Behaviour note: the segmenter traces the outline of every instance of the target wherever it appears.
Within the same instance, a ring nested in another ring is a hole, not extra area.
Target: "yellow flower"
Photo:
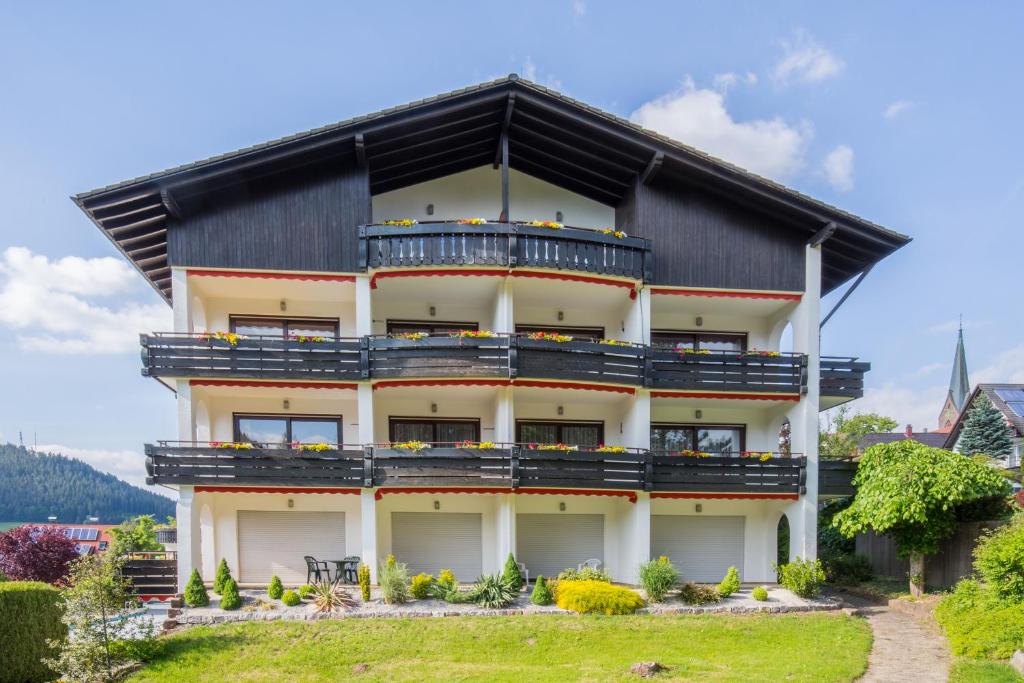
[[[535,227],[541,227],[551,229],[561,229],[564,227],[562,223],[551,221],[534,220],[529,223],[530,226]]]
[[[622,231],[611,228],[601,229],[602,234],[613,236],[618,239],[626,238],[626,233]]]
[[[387,220],[382,223],[384,225],[389,226],[410,227],[414,225],[418,224],[418,220],[406,218],[405,219],[391,220]]]
[[[457,221],[458,224],[479,225],[485,224],[489,221],[483,218],[464,218]]]

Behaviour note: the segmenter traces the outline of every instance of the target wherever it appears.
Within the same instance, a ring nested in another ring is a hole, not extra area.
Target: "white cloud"
[[[642,105],[630,115],[631,120],[643,126],[657,131],[757,173],[780,180],[794,175],[804,164],[804,150],[814,131],[808,122],[792,125],[777,117],[767,120],[736,121],[726,108],[724,93],[715,90],[697,88],[691,78],[687,76],[680,90],[664,95]]]
[[[900,432],[906,424],[911,424],[915,431],[936,430],[938,426],[938,416],[945,400],[948,388],[941,385],[937,385],[917,390],[909,388],[904,384],[888,383],[879,388],[867,388],[863,397],[848,404],[853,411],[862,413],[871,412],[889,416],[898,422]]]
[[[94,299],[120,294],[125,295],[137,286],[137,275],[127,263],[111,257],[90,259],[67,257],[52,261],[23,247],[8,247],[0,259],[0,323],[18,331],[17,342],[22,349],[47,353],[76,354],[120,353],[138,350],[138,333],[170,328],[171,311],[166,305],[126,303],[118,306],[97,304]]]
[[[723,93],[727,93],[729,89],[738,84],[754,85],[758,82],[758,78],[756,74],[752,72],[747,72],[744,74],[738,74],[734,72],[716,74],[713,78],[713,86],[715,90]]]
[[[970,377],[974,385],[981,383],[1024,383],[1024,343],[1000,353],[993,357],[988,365],[976,371],[970,373]]]
[[[523,76],[526,80],[543,85],[555,90],[562,90],[562,82],[551,73],[543,74],[539,71],[537,66],[529,55],[523,65]]]
[[[99,470],[113,475],[131,484],[149,489],[145,483],[145,457],[141,452],[130,450],[111,450],[78,448],[57,444],[39,445],[35,450],[44,453],[58,453],[81,461]],[[151,489],[155,492],[163,494],[163,489]]]
[[[932,363],[924,365],[913,371],[907,374],[908,378],[916,379],[926,377],[941,370],[948,370],[952,364],[948,362],[944,363]]]
[[[888,120],[896,117],[913,107],[915,103],[908,100],[898,99],[889,104],[883,112],[883,117]]]
[[[587,3],[583,0],[574,0],[572,3],[572,9],[574,16],[580,18],[586,15],[587,11]]]
[[[841,59],[815,41],[805,32],[797,30],[791,40],[783,41],[782,45],[784,54],[772,69],[772,77],[781,83],[800,82],[811,83],[821,81],[838,75],[846,65]]]
[[[822,164],[822,169],[829,184],[839,192],[848,192],[854,188],[854,152],[852,148],[846,145],[839,145],[826,156]]]

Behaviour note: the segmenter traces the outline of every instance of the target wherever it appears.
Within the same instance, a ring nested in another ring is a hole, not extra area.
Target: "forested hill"
[[[129,517],[141,514],[153,514],[159,522],[174,514],[175,503],[170,499],[131,485],[109,474],[103,473],[83,462],[60,455],[40,453],[11,444],[0,444],[0,521],[45,522],[50,515],[55,515],[61,523],[82,523],[89,514],[99,517],[100,523],[118,523]]]

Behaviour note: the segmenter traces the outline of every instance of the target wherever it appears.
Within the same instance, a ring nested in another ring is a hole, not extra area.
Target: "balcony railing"
[[[528,378],[594,382],[679,390],[773,394],[804,394],[808,380],[806,355],[755,351],[688,353],[675,349],[634,344],[574,340],[561,342],[522,335],[495,334],[487,337],[434,336],[404,338],[381,335],[360,338],[305,341],[275,337],[240,337],[228,340],[225,335],[164,333],[141,336],[144,375],[156,377],[270,379],[341,381],[394,378]],[[853,359],[821,358],[821,393],[822,397],[855,398],[863,395],[864,374],[871,364]]]
[[[431,266],[462,266],[467,265],[547,268],[647,280],[650,274],[650,243],[646,239],[626,236],[619,237],[599,231],[568,227],[557,229],[533,226],[526,223],[490,222],[476,225],[442,221],[421,223],[407,226],[381,224],[361,226],[359,230],[361,263],[365,269]]]
[[[171,442],[146,445],[148,484],[278,485],[316,487],[391,487],[426,488],[441,486],[494,487],[511,490],[525,488],[641,490],[675,492],[716,492],[803,493],[806,474],[806,457],[784,457],[776,453],[743,453],[690,455],[635,449],[603,449],[539,447],[535,444],[487,444],[487,449],[458,444],[441,444],[419,450],[381,445],[309,453],[285,447],[241,449]]]

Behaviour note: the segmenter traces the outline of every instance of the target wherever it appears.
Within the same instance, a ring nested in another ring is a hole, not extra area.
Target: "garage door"
[[[729,566],[736,566],[742,575],[744,552],[744,518],[740,516],[703,516],[653,515],[652,519],[651,538],[651,557],[668,556],[676,567],[680,569],[685,580],[701,582],[720,582]]]
[[[532,579],[538,576],[553,577],[566,568],[576,568],[580,563],[592,558],[604,561],[604,516],[597,514],[518,514],[516,534],[517,540],[517,560],[525,564]]]
[[[268,584],[272,575],[277,575],[287,586],[306,583],[307,574],[304,556],[309,555],[321,560],[343,559],[346,555],[345,534],[345,514],[341,512],[292,512],[238,511],[239,578],[241,583]]]
[[[435,575],[443,569],[451,569],[459,580],[464,582],[475,581],[482,573],[482,516],[475,513],[420,513],[393,512],[391,517],[392,529],[392,552],[398,562],[406,563],[411,575],[423,572]]]

